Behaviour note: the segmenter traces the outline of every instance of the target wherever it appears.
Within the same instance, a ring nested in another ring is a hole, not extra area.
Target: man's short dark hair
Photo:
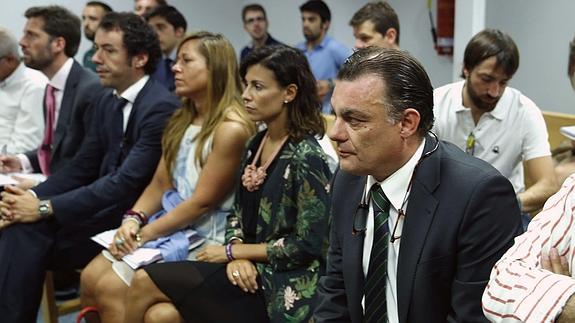
[[[155,8],[144,16],[147,21],[154,17],[160,17],[165,19],[169,24],[173,26],[174,29],[182,28],[185,32],[187,28],[187,22],[185,18],[175,7],[167,5],[162,5],[164,6],[159,6]]]
[[[86,3],[86,6],[95,6],[99,7],[106,13],[112,12],[113,10],[109,5],[103,2],[99,1],[90,1]]]
[[[75,15],[67,9],[61,6],[52,5],[50,6],[38,6],[27,9],[24,15],[27,19],[34,18],[41,18],[44,23],[43,29],[51,38],[62,37],[65,41],[65,46],[64,51],[67,57],[74,57],[78,50],[81,38],[81,21],[79,17]]]
[[[372,2],[365,5],[356,12],[350,20],[349,25],[353,27],[357,27],[367,21],[371,21],[374,25],[375,31],[384,36],[389,28],[394,28],[396,32],[395,44],[399,45],[400,28],[398,16],[393,8],[385,1],[380,1],[376,2]]]
[[[158,5],[159,6],[164,6],[168,5],[166,0],[155,0],[155,1]],[[139,0],[134,0],[134,2],[136,2]]]
[[[258,11],[262,12],[265,20],[267,20],[267,15],[265,9],[259,4],[250,4],[245,6],[244,6],[242,10],[242,21],[245,22],[245,17],[247,12],[250,11]]]
[[[141,17],[134,14],[125,12],[121,13],[115,12],[111,12],[104,17],[99,26],[103,31],[110,31],[117,30],[123,32],[123,44],[127,51],[129,57],[131,58],[139,54],[144,53],[148,54],[148,60],[144,68],[145,74],[150,74],[154,72],[157,64],[162,55],[158,39],[155,32]]]
[[[418,132],[423,138],[433,126],[434,119],[433,110],[433,88],[426,72],[422,65],[412,56],[408,52],[395,49],[387,49],[371,46],[357,51],[347,59],[338,74],[338,80],[353,81],[369,74],[378,77],[383,81],[385,96],[383,100],[387,105],[387,111],[389,118],[393,121],[402,121],[404,112],[408,107],[417,110],[420,115],[420,122],[418,128]]]
[[[471,71],[478,65],[485,60],[491,57],[496,57],[496,68],[503,70],[507,77],[511,78],[519,67],[520,58],[518,49],[514,41],[508,34],[496,29],[486,29],[474,35],[467,45],[464,54],[464,61],[463,68]],[[465,78],[463,70],[461,76]]]
[[[325,22],[330,22],[331,20],[331,13],[329,8],[325,3],[324,1],[318,0],[310,0],[303,4],[299,7],[301,13],[302,12],[310,12],[315,13],[319,15],[322,23]]]

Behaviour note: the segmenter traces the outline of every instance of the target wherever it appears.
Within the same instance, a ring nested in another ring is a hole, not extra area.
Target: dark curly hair
[[[145,52],[148,56],[148,60],[144,68],[145,74],[150,74],[154,72],[157,64],[161,58],[162,54],[158,39],[153,29],[140,17],[132,13],[122,12],[109,12],[104,18],[98,27],[106,31],[118,30],[123,32],[123,43],[130,58]]]
[[[321,110],[321,102],[317,94],[316,87],[316,81],[312,73],[306,58],[302,52],[294,48],[284,45],[276,45],[272,46],[266,46],[253,50],[242,62],[240,68],[240,74],[245,83],[245,77],[249,68],[254,65],[260,65],[271,71],[280,86],[286,87],[294,83],[297,87],[297,93],[295,99],[287,103],[288,113],[288,130],[290,135],[297,139],[301,139],[307,135],[318,135],[322,136],[325,132],[325,124],[320,112]]]

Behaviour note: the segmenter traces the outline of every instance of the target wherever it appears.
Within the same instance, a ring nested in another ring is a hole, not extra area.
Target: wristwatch
[[[41,200],[39,203],[38,210],[40,218],[41,219],[45,219],[49,217],[52,213],[51,210],[50,201],[48,200]]]

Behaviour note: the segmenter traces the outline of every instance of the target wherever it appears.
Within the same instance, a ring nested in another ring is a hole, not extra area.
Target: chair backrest
[[[543,115],[545,122],[547,126],[547,130],[549,135],[549,142],[552,150],[556,148],[563,142],[569,140],[563,135],[559,132],[560,128],[564,126],[571,126],[575,125],[575,115],[557,112],[543,111]]]
[[[542,111],[543,116],[545,121],[548,134],[549,138],[548,139],[550,146],[551,151],[557,148],[561,145],[570,142],[568,138],[561,134],[559,129],[564,126],[570,126],[575,125],[575,115],[563,113],[547,111]],[[528,177],[525,172],[525,187],[528,188],[533,184],[533,180]]]

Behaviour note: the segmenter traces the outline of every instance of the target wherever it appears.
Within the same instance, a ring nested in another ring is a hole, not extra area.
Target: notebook
[[[162,255],[159,249],[151,248],[139,248],[133,252],[123,257],[122,260],[134,270],[143,266],[162,260]],[[107,249],[112,242],[117,229],[113,229],[111,230],[105,231],[94,236],[91,239]],[[205,239],[198,234],[194,229],[186,229],[185,233],[190,243],[189,251],[198,247],[204,243]]]

